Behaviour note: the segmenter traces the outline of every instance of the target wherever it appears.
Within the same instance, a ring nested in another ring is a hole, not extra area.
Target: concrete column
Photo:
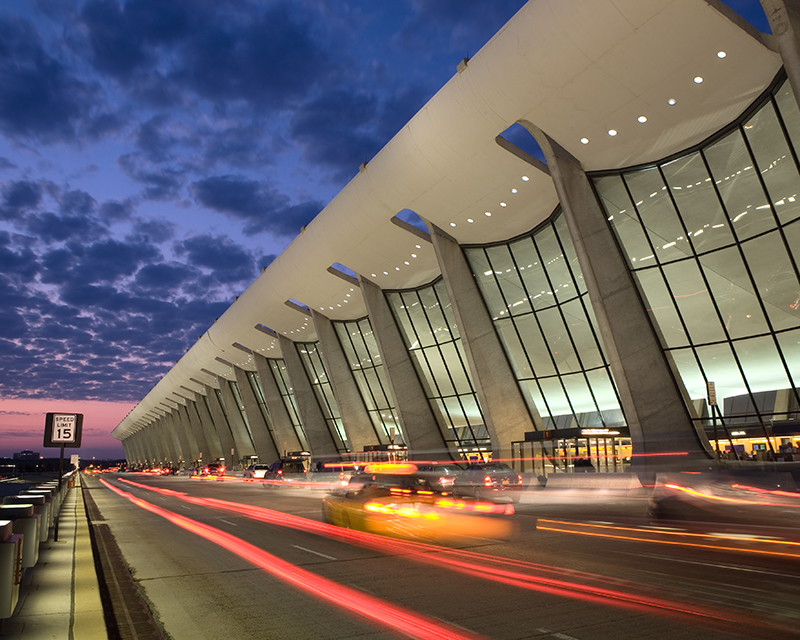
[[[255,364],[259,381],[269,413],[277,446],[282,456],[285,451],[296,451],[304,449],[304,445],[300,441],[293,422],[280,391],[270,364],[267,358],[257,353],[252,353]]]
[[[239,465],[239,458],[246,458],[253,455],[257,455],[252,439],[245,423],[238,405],[231,389],[229,382],[221,376],[217,376],[218,383],[220,387],[222,401],[224,405],[233,437],[240,457],[235,460],[229,463]]]
[[[158,438],[162,446],[162,451],[167,457],[167,462],[171,465],[179,466],[179,449],[175,447],[175,442],[171,432],[174,431],[168,416],[156,423]],[[163,457],[161,462],[164,462]]]
[[[771,44],[776,48],[780,56],[796,100],[800,105],[800,0],[760,0],[772,32]]]
[[[351,451],[356,452],[363,451],[364,446],[378,444],[379,440],[349,363],[330,319],[312,308],[311,312],[319,342],[320,353],[334,393],[349,442]]]
[[[172,412],[172,419],[180,436],[182,434],[188,444],[188,450],[184,456],[189,462],[200,459],[200,448],[192,428],[184,419],[180,404]]]
[[[185,399],[184,404],[180,404],[177,409],[182,423],[184,427],[191,435],[194,439],[197,445],[197,456],[193,459],[201,459],[207,462],[211,459],[208,445],[206,440],[204,431],[195,418],[194,422],[191,417],[189,404],[191,400]],[[192,407],[191,412],[195,411]]]
[[[142,438],[141,431],[136,431],[131,438],[133,442],[133,446],[135,453],[136,463],[143,464],[146,458],[146,453],[145,455],[144,450]]]
[[[359,282],[383,365],[387,381],[395,403],[395,408],[409,452],[409,457],[413,459],[435,459],[447,450],[441,429],[419,378],[410,354],[383,292],[377,285],[360,275]]]
[[[511,457],[511,442],[524,440],[525,431],[544,430],[544,425],[538,413],[532,417],[518,385],[515,381],[515,376],[471,269],[462,249],[454,239],[433,224],[426,222],[431,232],[431,239],[459,329],[472,380],[491,440],[494,459],[507,459]]]
[[[234,366],[234,372],[250,427],[254,446],[260,462],[268,463],[279,460],[281,456],[263,415],[249,379],[248,373],[239,367]]]
[[[166,417],[168,421],[170,432],[176,443],[176,447],[180,458],[179,466],[181,462],[190,464],[193,459],[193,447],[183,426],[176,418],[176,410],[172,409]]]
[[[130,464],[132,460],[132,454],[130,450],[130,445],[126,440],[122,440],[121,443],[123,448],[125,459],[127,464]]]
[[[209,461],[213,461],[214,459],[224,457],[222,442],[219,434],[220,428],[228,429],[224,424],[220,427],[216,425],[207,405],[205,397],[200,394],[195,394],[192,405],[189,407],[190,415],[193,410],[197,419],[204,432],[209,449]]]
[[[154,435],[155,424],[153,422],[144,429],[144,435],[147,444],[148,462],[151,465],[155,465],[159,463],[162,458],[159,452]]]
[[[694,427],[677,381],[673,375],[624,257],[620,251],[590,182],[578,160],[530,122],[519,121],[535,138],[545,155],[575,248],[631,435],[635,454],[684,453],[678,456],[634,457],[633,461],[654,471],[672,466],[684,466],[688,459],[709,460],[710,453],[703,445],[703,437]]]
[[[339,454],[317,399],[297,350],[294,342],[284,336],[278,335],[279,343],[289,378],[291,382],[297,407],[306,435],[312,456],[321,461],[339,459]]]
[[[214,423],[218,428],[217,432],[219,436],[223,454],[219,457],[224,458],[228,467],[232,467],[242,455],[238,448],[233,436],[223,409],[218,399],[216,391],[213,387],[206,385],[205,389],[209,404],[210,412],[213,419]]]

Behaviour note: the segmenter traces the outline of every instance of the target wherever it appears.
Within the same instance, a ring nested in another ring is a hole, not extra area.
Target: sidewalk
[[[52,532],[47,542],[41,544],[37,565],[26,571],[21,588],[19,602],[13,616],[5,620],[0,628],[0,638],[7,637],[22,638],[26,640],[103,640],[108,638],[91,545],[88,522],[80,484],[80,474],[76,474],[76,487],[68,491],[59,514],[58,542],[54,542]]]

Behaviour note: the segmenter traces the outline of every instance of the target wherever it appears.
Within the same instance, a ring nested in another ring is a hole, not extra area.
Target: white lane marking
[[[185,505],[181,505],[181,507],[187,509],[187,510],[191,510],[190,507],[189,507]]]
[[[337,560],[337,558],[328,555],[312,550],[296,545],[292,545],[293,547],[307,552],[316,555],[320,556],[327,559],[333,560]]]
[[[648,557],[673,562],[733,570],[754,573],[799,579],[800,577],[794,574],[788,573],[772,572],[745,566],[720,563],[712,563],[673,558],[672,557],[655,554],[645,554],[616,551],[612,551],[612,553],[642,557]],[[651,571],[647,571],[650,573],[656,573],[662,575],[666,575],[661,572]],[[755,589],[757,592],[761,589]]]
[[[221,518],[219,518],[219,520],[230,525],[234,526],[238,526],[237,524]]]
[[[554,633],[552,634],[554,638],[558,638],[561,640],[578,640],[577,638],[565,634],[559,633]]]

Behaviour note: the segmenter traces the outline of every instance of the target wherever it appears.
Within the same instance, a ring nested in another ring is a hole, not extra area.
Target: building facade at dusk
[[[274,461],[291,451],[308,451],[316,463],[353,459],[367,451],[402,445],[413,459],[511,458],[518,469],[543,474],[571,470],[574,458],[587,458],[601,471],[625,470],[634,458],[708,465],[717,447],[725,457],[775,459],[800,433],[800,174],[800,46],[791,1],[763,0],[774,35],[760,33],[717,0],[629,0],[625,1],[531,0],[476,55],[459,63],[454,76],[352,180],[190,349],[115,429],[129,463],[188,467],[221,457],[234,466]]]

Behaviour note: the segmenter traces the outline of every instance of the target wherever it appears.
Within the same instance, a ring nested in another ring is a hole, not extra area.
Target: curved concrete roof
[[[367,315],[358,287],[328,272],[330,265],[340,263],[387,289],[411,288],[432,281],[440,273],[431,245],[391,222],[396,213],[408,208],[446,230],[462,244],[478,244],[507,239],[531,230],[553,212],[558,203],[552,182],[541,163],[530,162],[497,143],[496,137],[520,119],[534,123],[581,161],[587,170],[620,168],[654,161],[698,143],[739,116],[767,86],[781,67],[780,57],[769,47],[771,37],[760,34],[716,0],[531,0],[469,61],[353,179],[213,325],[112,432],[121,440],[154,421],[153,415],[202,387],[191,379],[213,385],[211,372],[231,379],[233,370],[219,359],[254,371],[253,358],[235,343],[270,357],[281,357],[277,340],[255,326],[260,324],[299,342],[317,340],[311,318],[284,303],[291,298],[334,319],[356,319]]]

